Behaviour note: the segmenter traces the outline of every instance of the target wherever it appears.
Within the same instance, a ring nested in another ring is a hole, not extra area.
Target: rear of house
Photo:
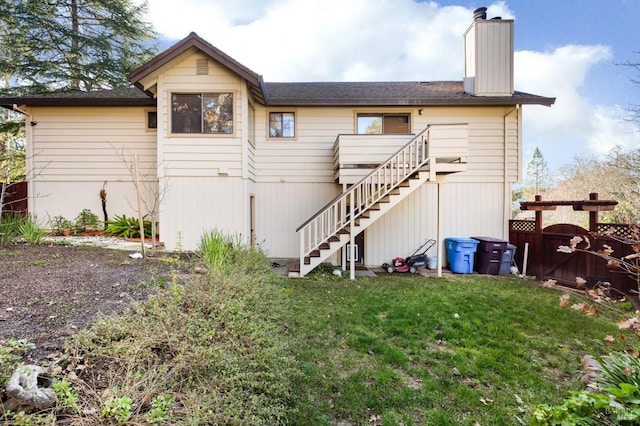
[[[202,232],[213,229],[241,236],[245,242],[262,247],[270,257],[300,259],[300,275],[325,261],[346,265],[347,260],[376,266],[396,256],[408,256],[428,238],[439,240],[432,254],[442,258],[442,239],[451,236],[488,235],[506,239],[511,206],[511,184],[519,180],[522,172],[522,104],[552,105],[554,99],[513,91],[513,20],[486,20],[478,15],[465,35],[465,75],[462,81],[446,82],[270,83],[193,33],[130,74],[134,88],[93,93],[60,94],[0,99],[0,104],[26,111],[30,186],[30,211],[41,220],[60,215],[71,218],[84,208],[101,213],[100,189],[106,188],[109,215],[135,214],[136,196],[131,170],[136,158],[147,208],[157,212],[161,238],[168,250],[195,250]]]

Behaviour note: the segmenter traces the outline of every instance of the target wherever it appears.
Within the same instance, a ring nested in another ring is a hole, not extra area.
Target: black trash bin
[[[491,237],[471,237],[479,242],[475,255],[475,269],[478,273],[483,274],[498,275],[501,267],[503,253],[506,251],[508,242],[503,240]]]
[[[500,266],[499,275],[511,275],[511,267],[515,258],[515,252],[517,247],[511,244],[507,244],[506,250],[502,256],[502,261]]]

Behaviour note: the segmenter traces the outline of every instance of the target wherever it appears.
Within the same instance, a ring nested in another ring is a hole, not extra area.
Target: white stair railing
[[[310,257],[314,251],[319,250],[325,245],[330,243],[332,238],[340,233],[372,207],[390,193],[397,187],[429,162],[428,144],[430,125],[426,128],[363,179],[335,198],[322,209],[303,224],[297,230],[300,234],[300,260],[301,276],[306,257]]]

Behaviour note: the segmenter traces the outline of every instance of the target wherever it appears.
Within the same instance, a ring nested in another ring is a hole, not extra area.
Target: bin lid
[[[476,244],[478,242],[477,240],[472,238],[458,237],[448,237],[444,239],[446,240],[445,241],[459,242],[466,243],[472,243]]]
[[[473,239],[484,242],[506,243],[508,243],[508,241],[506,241],[502,239],[491,237],[485,237],[477,236],[479,237],[474,236]]]

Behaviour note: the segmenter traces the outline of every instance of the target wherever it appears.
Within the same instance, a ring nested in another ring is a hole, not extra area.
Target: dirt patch
[[[0,339],[26,339],[37,347],[27,355],[29,361],[43,361],[48,354],[61,350],[65,338],[86,327],[100,316],[123,312],[132,301],[142,301],[159,288],[174,279],[182,281],[192,268],[188,262],[178,262],[165,256],[141,259],[132,259],[127,251],[95,247],[55,245],[29,245],[0,246]]]

